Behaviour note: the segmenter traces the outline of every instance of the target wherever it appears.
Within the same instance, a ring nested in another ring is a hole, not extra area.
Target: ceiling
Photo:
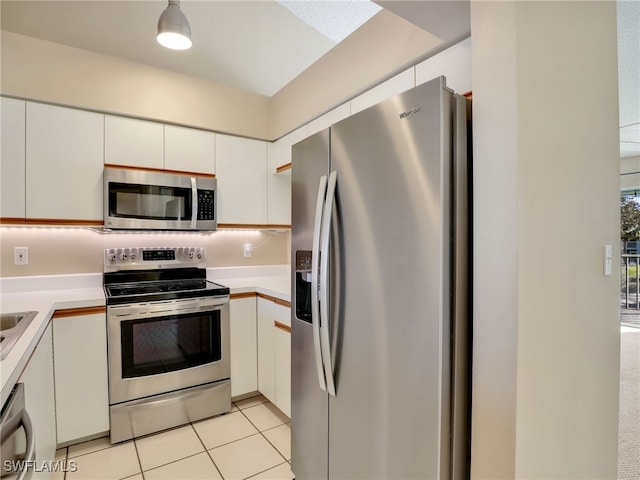
[[[1,23],[4,30],[207,79],[266,96],[272,96],[334,47],[336,43],[306,23],[275,0],[182,0],[181,8],[191,24],[193,47],[186,51],[169,51],[156,43],[155,38],[158,18],[167,5],[166,0],[62,1],[1,0]],[[618,4],[619,38],[621,156],[640,155],[640,39],[640,0],[620,0]],[[469,1],[379,0],[377,4],[441,39],[443,46],[463,37],[470,31]],[[357,0],[332,0],[348,6]]]
[[[193,47],[186,51],[172,51],[160,46],[155,40],[158,18],[167,5],[167,0],[123,1],[12,1],[2,0],[1,5],[2,29],[45,40],[211,80],[215,82],[268,96],[272,96],[303,71],[334,47],[336,43],[303,21],[278,2],[271,0],[236,0],[220,1],[182,0],[181,7],[191,26]],[[433,9],[434,15],[423,15],[432,23],[426,29],[435,28],[444,45],[450,38],[461,38],[469,29],[468,0],[444,2],[420,2],[427,13]],[[418,2],[410,1],[377,2],[400,12],[401,16],[411,14]],[[349,0],[327,2],[333,5],[342,4],[342,11],[333,14],[332,22],[340,22],[359,1]],[[309,2],[320,5],[325,2]]]

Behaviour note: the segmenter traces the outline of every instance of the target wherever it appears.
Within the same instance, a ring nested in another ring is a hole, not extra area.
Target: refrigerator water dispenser
[[[312,251],[300,250],[296,252],[296,261],[295,270],[296,274],[295,287],[295,310],[297,318],[306,322],[311,323],[311,279]]]

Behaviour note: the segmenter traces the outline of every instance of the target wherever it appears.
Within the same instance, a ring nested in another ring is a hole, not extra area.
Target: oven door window
[[[214,311],[195,314],[173,315],[148,319],[125,321],[121,322],[122,356],[122,378],[131,378],[171,372],[218,361],[221,359],[220,311]]]
[[[163,186],[129,184],[109,182],[109,215],[113,217],[132,218],[156,220],[191,220],[192,214],[192,192],[190,188]]]

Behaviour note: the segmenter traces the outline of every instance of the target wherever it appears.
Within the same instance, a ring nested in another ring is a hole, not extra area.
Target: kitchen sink
[[[28,311],[24,312],[0,314],[0,360],[3,360],[7,356],[11,349],[38,313],[37,311]]]

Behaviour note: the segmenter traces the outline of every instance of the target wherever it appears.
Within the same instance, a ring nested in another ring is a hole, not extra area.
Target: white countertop
[[[0,361],[1,403],[2,405],[21,374],[31,355],[47,326],[55,310],[87,307],[102,306],[106,304],[102,283],[102,274],[84,274],[82,275],[61,275],[0,278],[0,313],[35,311],[39,312],[4,360]],[[232,294],[254,292],[264,294],[287,301],[291,298],[290,270],[288,265],[277,265],[273,266],[207,268],[207,279],[229,287]]]
[[[207,274],[207,279],[225,286],[229,287],[231,294],[240,293],[248,293],[252,292],[261,293],[286,301],[290,301],[291,297],[291,288],[290,269],[288,265],[275,265],[277,266],[255,267],[238,267],[218,268],[208,269]]]

